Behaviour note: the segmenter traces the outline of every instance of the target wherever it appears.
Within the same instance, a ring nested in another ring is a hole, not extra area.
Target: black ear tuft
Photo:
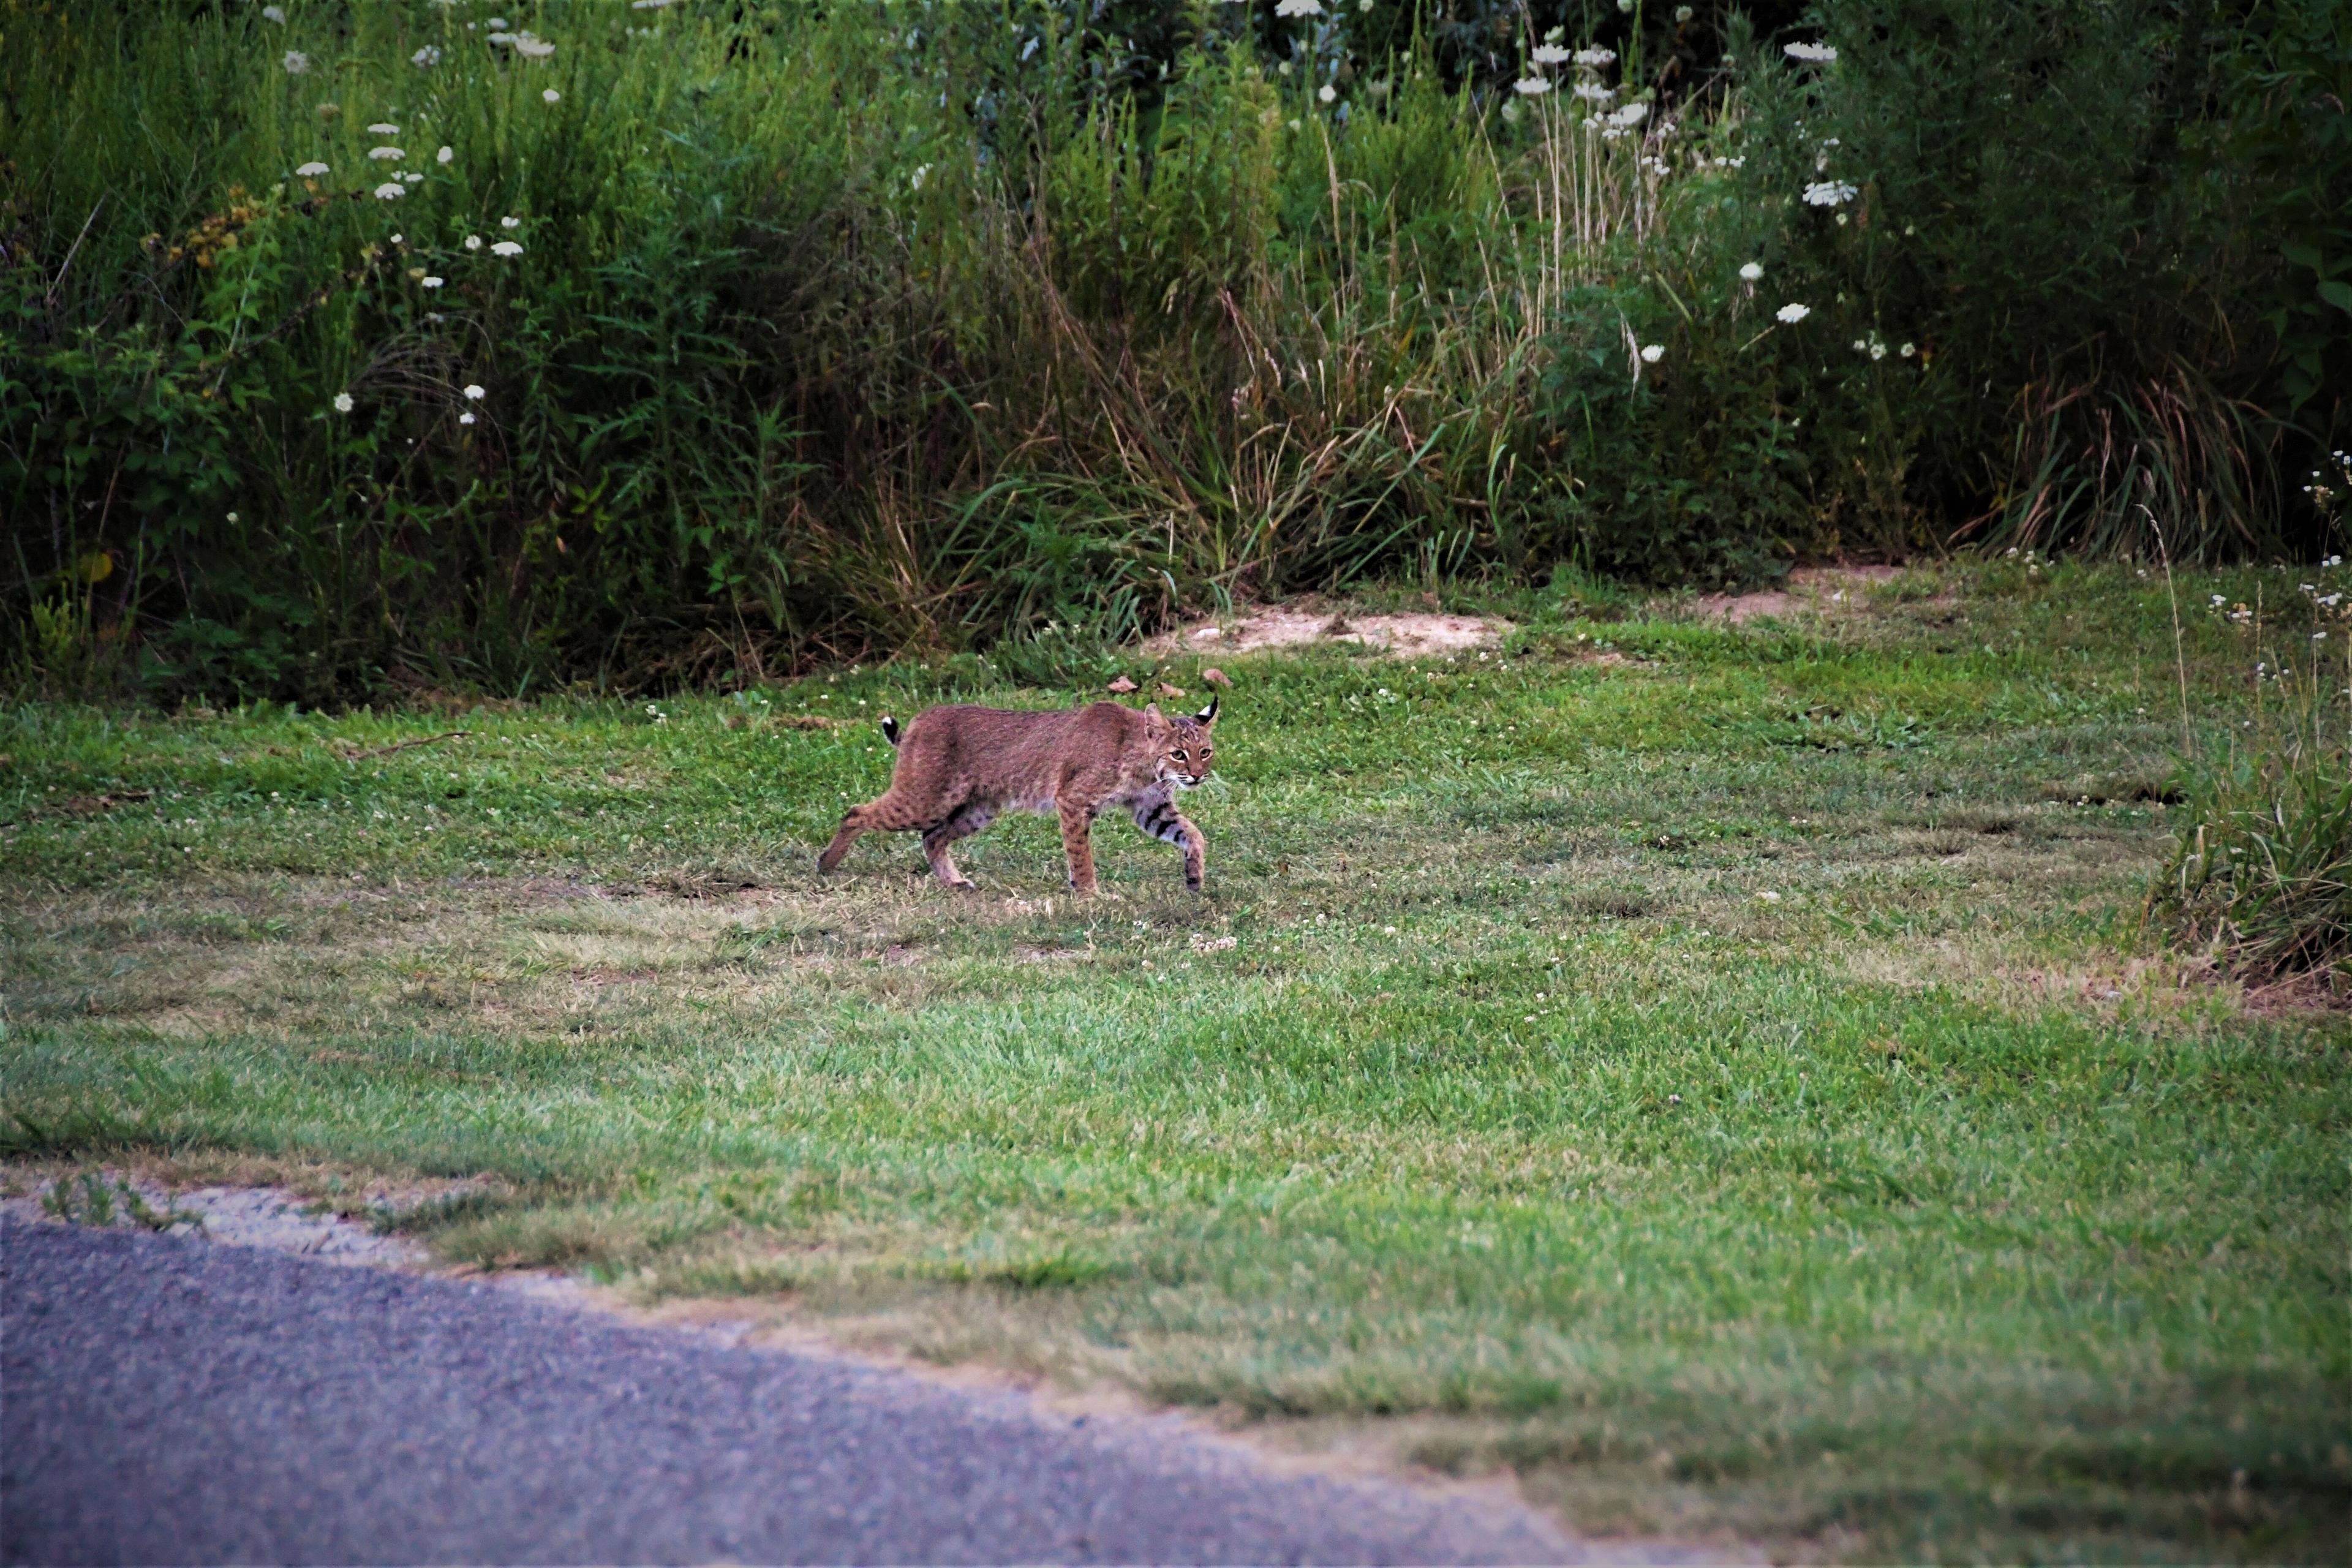
[[[900,727],[895,718],[886,714],[880,719],[880,726],[887,740],[894,748],[899,744],[901,732]]]
[[[1202,725],[1213,724],[1219,707],[1219,698],[1213,695],[1208,704],[1195,715],[1196,721]]]

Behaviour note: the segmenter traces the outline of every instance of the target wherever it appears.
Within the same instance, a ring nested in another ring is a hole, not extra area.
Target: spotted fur
[[[820,872],[833,871],[856,839],[867,831],[916,831],[934,872],[950,887],[970,887],[949,855],[951,844],[982,829],[1005,810],[1056,816],[1061,826],[1070,886],[1082,896],[1095,892],[1097,880],[1089,835],[1094,819],[1107,808],[1124,808],[1145,834],[1181,849],[1187,886],[1200,890],[1205,872],[1205,838],[1176,805],[1177,795],[1202,783],[1211,770],[1218,703],[1213,700],[1195,715],[1169,717],[1154,706],[1139,710],[1108,701],[1060,711],[1014,711],[959,705],[929,709],[903,728],[887,715],[881,724],[897,752],[891,786],[882,796],[849,810],[818,862]]]

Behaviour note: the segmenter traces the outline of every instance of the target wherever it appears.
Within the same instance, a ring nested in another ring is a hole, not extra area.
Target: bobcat
[[[1186,885],[1197,892],[1202,886],[1206,845],[1199,828],[1176,808],[1175,794],[1201,784],[1210,771],[1217,702],[1213,698],[1198,714],[1169,718],[1153,705],[1139,711],[1108,700],[1060,711],[1014,711],[961,705],[932,708],[919,715],[902,733],[893,718],[883,718],[884,733],[898,752],[891,785],[882,796],[849,810],[817,863],[821,873],[833,871],[859,836],[869,830],[920,831],[927,858],[940,880],[951,888],[971,887],[949,857],[951,843],[982,830],[1002,812],[1014,810],[1058,816],[1071,886],[1081,897],[1096,892],[1097,879],[1089,837],[1093,819],[1106,807],[1125,807],[1142,832],[1182,848]]]

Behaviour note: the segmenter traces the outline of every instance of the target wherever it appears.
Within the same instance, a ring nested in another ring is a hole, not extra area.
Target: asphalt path
[[[1071,1417],[1013,1392],[965,1391],[845,1360],[727,1343],[709,1333],[645,1327],[480,1283],[343,1266],[193,1238],[0,1220],[0,1556],[9,1563],[1405,1563],[1667,1562],[1675,1553],[1580,1544],[1533,1512],[1490,1500],[1276,1468],[1168,1419]]]

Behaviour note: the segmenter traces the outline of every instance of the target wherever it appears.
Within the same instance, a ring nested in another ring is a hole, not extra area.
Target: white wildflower
[[[401,198],[405,193],[405,186],[397,182],[387,182],[376,187],[373,193],[379,200],[392,200]]]
[[[1336,86],[1327,83],[1318,89],[1318,96],[1319,101],[1328,105],[1336,101],[1339,96]]]
[[[407,172],[397,176],[404,182],[411,184],[420,183],[425,178],[421,173],[414,172]]]
[[[1885,342],[1874,339],[1869,347],[1869,356],[1874,362],[1883,360],[1887,352]]]
[[[389,136],[398,134],[400,128],[395,122],[376,122],[366,128],[371,134],[381,136]]]
[[[443,165],[450,164],[454,160],[455,154],[453,147],[446,144],[439,148],[436,155],[436,162]]]
[[[389,243],[394,246],[400,246],[404,241],[404,234],[395,233],[390,237]]]
[[[466,249],[469,251],[478,250],[481,247],[483,242],[479,235],[468,235],[464,238],[463,245]]]
[[[1811,307],[1802,303],[1792,302],[1784,305],[1776,311],[1777,319],[1785,323],[1797,323],[1811,314]]]
[[[1640,352],[1640,356],[1643,362],[1651,363],[1658,363],[1664,356],[1665,352],[1664,344],[1653,343],[1643,346]]]
[[[283,8],[274,4],[263,6],[260,14],[265,20],[283,26],[287,19]]]
[[[1577,84],[1573,89],[1574,96],[1604,108],[1614,102],[1615,89],[1599,82],[1584,81]]]
[[[331,171],[327,163],[315,160],[298,166],[294,173],[299,176],[305,178],[313,178],[326,174]]]
[[[1693,20],[1695,14],[1694,7],[1686,5],[1677,6],[1674,14],[1675,22],[1679,25],[1687,25]]]
[[[558,89],[549,88],[542,90],[542,96],[544,101],[551,105],[559,101],[562,96]]]
[[[1529,57],[1536,65],[1553,66],[1568,62],[1571,58],[1570,51],[1552,43],[1537,46]]]
[[[496,16],[488,19],[486,26],[494,29],[505,29],[509,24],[506,18]]]
[[[345,392],[337,394],[333,400],[333,406],[337,412],[348,414],[353,410],[354,401],[351,395]]]
[[[422,287],[428,289],[437,289],[444,286],[445,279],[436,276],[426,276],[420,280]]]
[[[1299,18],[1322,15],[1322,6],[1319,0],[1278,0],[1276,9],[1276,18]]]
[[[1623,130],[1629,130],[1641,124],[1648,115],[1649,106],[1643,102],[1632,102],[1611,112],[1607,119],[1610,124]]]
[[[458,423],[462,426],[470,426],[476,423],[476,416],[470,412],[460,413]]]
[[[1753,261],[1742,265],[1738,270],[1738,275],[1743,280],[1753,282],[1759,280],[1763,275],[1764,270],[1760,263]]]
[[[1612,63],[1618,58],[1614,50],[1603,47],[1587,47],[1576,51],[1572,57],[1574,63],[1580,67],[1591,68],[1601,68]]]
[[[467,401],[478,401],[486,397],[486,389],[478,384],[468,384],[462,390],[462,395]]]
[[[438,64],[442,57],[438,46],[427,45],[421,47],[411,56],[412,64],[421,68],[428,68]]]
[[[1852,199],[1857,193],[1857,187],[1850,184],[1834,181],[1821,181],[1808,184],[1803,192],[1803,200],[1809,205],[1819,206],[1834,206]]]
[[[490,247],[493,254],[502,257],[511,258],[523,254],[523,248],[519,243],[509,240],[502,240]]]
[[[531,59],[543,59],[551,56],[555,49],[553,43],[540,39],[526,30],[515,33],[511,45],[518,54]]]
[[[1815,43],[1793,42],[1784,46],[1784,55],[1795,60],[1820,63],[1833,63],[1838,58],[1838,51],[1834,47]]]
[[[398,147],[386,145],[371,149],[367,154],[368,159],[378,161],[397,161],[404,158],[404,150]]]
[[[655,10],[666,8],[672,4],[675,0],[632,0],[632,8],[638,10]]]
[[[289,51],[285,54],[281,62],[284,69],[289,74],[296,75],[307,74],[310,66],[310,57],[300,51]]]
[[[1899,356],[1907,359],[1913,357],[1916,352],[1915,343],[1906,342],[1901,345],[1898,351]]]
[[[521,220],[518,217],[511,216],[507,216],[500,218],[500,227],[510,230],[520,227]]]
[[[1549,92],[1553,84],[1541,77],[1528,77],[1517,80],[1514,84],[1515,90],[1521,95],[1535,96]]]

